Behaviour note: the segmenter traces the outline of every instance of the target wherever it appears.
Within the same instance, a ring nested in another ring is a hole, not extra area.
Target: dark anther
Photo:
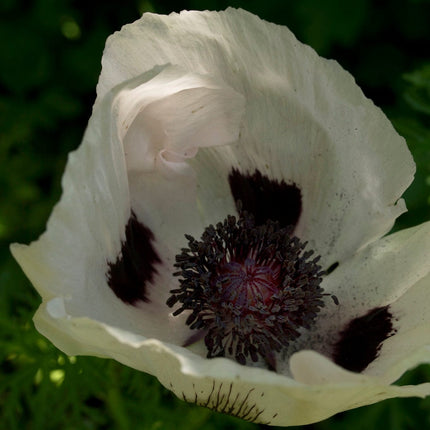
[[[339,305],[339,301],[336,295],[330,295],[330,296],[335,304],[335,305]]]
[[[327,275],[333,272],[339,265],[339,264],[340,263],[336,262],[329,266],[329,267],[326,271],[326,273]]]
[[[167,302],[169,307],[178,306],[173,314],[177,315],[184,311],[190,312],[186,322],[193,329],[205,332],[204,340],[208,351],[207,357],[228,356],[234,358],[241,364],[246,364],[248,360],[255,362],[262,360],[269,369],[276,369],[275,353],[280,351],[299,336],[301,328],[310,328],[324,302],[322,297],[326,295],[320,285],[323,273],[318,263],[319,257],[313,255],[313,251],[305,251],[305,244],[292,234],[292,227],[282,228],[278,222],[267,221],[262,225],[256,225],[253,217],[244,211],[240,219],[230,216],[215,226],[211,225],[205,229],[200,241],[188,236],[189,244],[176,258],[177,276],[180,276],[179,287],[170,291],[171,295]]]
[[[349,370],[357,372],[361,372],[377,357],[383,341],[394,334],[392,322],[392,316],[387,305],[371,310],[363,316],[356,318],[349,322],[342,332],[340,339],[336,344],[334,348],[334,361],[341,366]]]

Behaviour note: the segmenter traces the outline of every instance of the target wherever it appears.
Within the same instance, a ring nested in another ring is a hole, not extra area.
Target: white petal
[[[428,300],[430,289],[430,273],[421,279],[393,303],[390,306],[389,310],[393,315],[394,319],[393,323],[395,334],[384,342],[377,358],[369,367],[365,372],[370,374],[381,375],[386,381],[391,382],[397,379],[406,371],[420,364],[430,363],[430,301]]]
[[[391,227],[396,217],[405,210],[404,202],[398,200],[413,178],[414,165],[403,139],[396,132],[380,110],[364,97],[351,76],[335,62],[321,59],[313,50],[297,41],[287,28],[267,23],[244,11],[229,9],[224,12],[185,12],[164,16],[146,14],[138,21],[125,27],[108,39],[98,88],[99,98],[115,85],[154,67],[168,63],[178,65],[186,70],[219,79],[246,98],[246,115],[239,145],[202,149],[191,162],[197,173],[197,184],[211,184],[209,190],[200,187],[198,191],[203,215],[208,222],[220,221],[231,208],[231,197],[226,176],[233,166],[251,173],[257,168],[269,177],[295,183],[302,189],[303,213],[296,232],[321,254],[324,266],[346,259],[359,248],[386,233]]]
[[[176,66],[166,66],[160,70],[156,69],[144,76],[153,78],[136,85],[143,77],[129,81],[126,86],[122,85],[113,103],[116,112],[120,139],[124,141],[127,170],[149,171],[153,170],[160,152],[167,161],[180,162],[195,156],[199,147],[228,144],[238,140],[238,125],[243,115],[243,97],[239,94],[215,79],[188,72]]]
[[[46,232],[35,242],[28,246],[12,245],[11,249],[14,256],[45,301],[57,296],[66,298],[69,310],[75,316],[84,316],[102,320],[116,326],[138,332],[145,330],[150,335],[168,339],[175,338],[176,330],[170,326],[168,315],[170,309],[165,309],[164,316],[155,310],[144,312],[141,309],[124,304],[113,294],[106,282],[107,262],[115,261],[120,251],[126,224],[130,216],[130,205],[126,166],[122,146],[111,136],[112,124],[111,103],[105,103],[95,109],[84,138],[84,142],[78,150],[70,155],[68,164],[62,181],[63,193],[49,220]],[[164,324],[160,324],[157,318],[163,318]]]
[[[317,409],[321,408],[321,414],[325,410],[331,410],[330,415],[342,410],[346,410],[378,402],[382,400],[394,397],[409,397],[413,396],[424,397],[430,394],[430,383],[425,383],[412,386],[397,386],[389,385],[384,379],[369,375],[350,372],[337,365],[327,358],[317,352],[308,350],[303,350],[290,357],[290,368],[295,380],[311,387],[324,387],[323,392],[325,396],[320,398],[321,404],[314,405]]]
[[[106,265],[106,259],[113,259],[117,254],[125,225],[128,219],[130,211],[127,179],[122,147],[112,144],[109,134],[110,125],[110,113],[98,108],[90,122],[84,138],[84,142],[78,150],[70,154],[67,167],[62,180],[63,193],[60,201],[53,210],[47,225],[47,231],[35,242],[28,246],[12,245],[11,249],[13,254],[42,296],[48,298],[58,295],[76,294],[76,296],[85,295],[92,282],[88,277],[99,268]]]
[[[80,149],[71,155],[63,180],[63,195],[49,221],[47,231],[39,240],[27,247],[17,245],[12,247],[12,253],[45,299],[58,296],[67,298],[67,309],[73,316],[87,316],[122,328],[182,344],[189,335],[189,329],[182,321],[185,316],[172,320],[170,308],[165,304],[170,290],[179,282],[172,276],[174,257],[185,244],[184,233],[200,232],[202,228],[197,207],[195,175],[184,160],[197,152],[199,146],[210,144],[227,144],[237,139],[240,121],[243,114],[243,98],[219,81],[185,71],[177,67],[167,65],[150,71],[115,88],[96,106]],[[161,258],[154,281],[147,294],[150,304],[133,307],[123,303],[114,295],[107,284],[108,262],[115,262],[119,255],[131,209],[155,236],[156,251]],[[221,139],[213,141],[215,131]]]
[[[165,387],[173,391],[179,398],[250,420],[275,425],[296,425],[307,424],[324,419],[338,412],[393,397],[425,396],[430,393],[430,384],[423,384],[416,387],[406,387],[388,386],[375,378],[351,374],[341,369],[332,369],[333,365],[327,360],[311,351],[302,351],[291,364],[298,381],[266,370],[244,366],[227,359],[219,358],[208,360],[195,355],[183,348],[141,336],[86,318],[73,318],[68,315],[60,299],[55,299],[40,308],[35,320],[37,328],[69,355],[88,354],[113,358],[127,365],[156,376]],[[319,369],[330,376],[330,381],[316,373]],[[349,374],[347,379],[336,375],[338,371]]]
[[[346,383],[353,384],[371,384],[372,378],[366,375],[348,371],[337,365],[327,358],[317,352],[310,350],[303,350],[292,355],[290,359],[290,370],[295,380],[310,385]]]
[[[350,259],[342,264],[324,281],[323,285],[328,292],[336,295],[340,301],[340,305],[336,307],[338,314],[351,319],[365,314],[368,310],[393,303],[430,272],[429,260],[430,262],[430,223],[425,223],[418,226],[394,233],[370,245]]]
[[[311,331],[306,332],[297,340],[295,350],[302,348],[311,348],[328,356],[332,354],[333,345],[339,340],[340,332],[354,319],[365,315],[370,310],[391,304],[414,289],[416,284],[430,273],[430,222],[422,225],[391,234],[368,246],[347,261],[342,263],[329,275],[323,281],[322,286],[327,293],[335,295],[339,301],[339,305],[335,305],[331,300],[326,299],[326,305],[319,313],[316,324]],[[390,373],[388,364],[381,362],[377,367],[375,360],[372,371],[370,366],[365,372],[381,376],[385,372]],[[394,379],[387,376],[386,379],[389,384],[399,377],[398,372]],[[425,339],[420,339],[421,345],[425,345]],[[393,314],[396,319],[398,314]]]
[[[244,98],[219,80],[185,71],[177,66],[166,66],[154,77],[140,84],[134,79],[121,87],[113,103],[115,112],[117,116],[118,134],[123,142],[128,173],[132,207],[139,217],[155,234],[158,241],[171,248],[172,259],[184,243],[184,234],[200,233],[203,227],[200,223],[197,196],[195,174],[184,161],[196,155],[199,147],[228,144],[237,141],[244,110]]]

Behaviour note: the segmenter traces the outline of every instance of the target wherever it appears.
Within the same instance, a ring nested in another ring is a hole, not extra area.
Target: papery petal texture
[[[38,329],[51,339],[56,339],[56,345],[68,354],[88,354],[104,357],[110,357],[137,369],[155,375],[165,387],[173,391],[179,398],[251,421],[275,425],[304,425],[322,420],[338,412],[396,397],[427,396],[430,392],[430,383],[413,386],[401,386],[389,385],[380,379],[346,371],[316,352],[304,350],[294,355],[291,360],[292,378],[262,369],[243,366],[226,358],[204,359],[183,348],[106,325],[89,318],[72,318],[64,313],[64,303],[55,298],[46,308],[40,308],[36,322]]]
[[[265,22],[243,11],[230,9],[222,14],[189,12],[167,17],[148,15],[141,20],[124,28],[108,40],[98,87],[100,97],[119,83],[138,75],[141,71],[160,64],[178,64],[188,70],[219,78],[246,98],[245,126],[241,132],[240,144],[201,153],[195,163],[198,174],[219,187],[225,187],[217,192],[229,196],[228,183],[220,184],[215,175],[234,166],[243,171],[252,171],[257,168],[272,178],[282,178],[300,185],[303,196],[303,212],[299,227],[300,234],[331,264],[350,256],[355,250],[385,233],[392,227],[395,218],[405,210],[401,195],[413,178],[414,164],[402,138],[396,133],[381,111],[366,99],[349,74],[335,62],[321,59],[312,49],[298,42],[288,29]],[[210,209],[210,222],[219,221],[219,214]],[[203,199],[214,199],[205,189]],[[223,212],[227,202],[219,202]],[[213,203],[206,204],[213,210]]]
[[[310,48],[300,43],[287,28],[270,24],[243,10],[229,9],[223,12],[185,12],[163,16],[148,14],[108,38],[93,113],[80,148],[70,155],[63,179],[63,195],[51,215],[45,234],[28,246],[12,245],[13,254],[44,300],[35,317],[36,328],[66,353],[111,357],[127,365],[156,376],[162,384],[183,399],[252,421],[276,425],[299,425],[320,421],[338,412],[393,397],[424,396],[430,394],[430,383],[403,387],[390,385],[408,369],[430,360],[429,287],[430,224],[385,236],[398,216],[406,210],[401,196],[412,180],[415,167],[405,143],[379,109],[363,95],[351,76],[335,62],[322,59]],[[340,304],[326,302],[313,327],[301,336],[291,350],[283,355],[277,372],[239,364],[228,358],[207,359],[203,342],[186,347],[190,334],[185,315],[173,316],[166,302],[172,289],[177,288],[178,278],[173,276],[175,257],[186,244],[185,233],[199,238],[206,226],[220,222],[229,215],[238,215],[237,199],[232,190],[232,174],[252,176],[294,187],[300,201],[294,233],[321,257],[321,269],[338,266],[322,280],[326,294],[335,295]],[[335,363],[335,344],[349,323],[372,309],[386,306],[392,319],[393,332],[381,340],[363,371],[354,372]],[[121,291],[125,284],[133,284],[129,291]]]

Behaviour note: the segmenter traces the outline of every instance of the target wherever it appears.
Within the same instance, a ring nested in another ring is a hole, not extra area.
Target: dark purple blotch
[[[252,174],[239,172],[237,169],[233,169],[229,175],[229,182],[231,191],[239,211],[245,211],[253,215],[255,219],[256,225],[261,225],[270,220],[279,222],[281,227],[296,226],[302,210],[302,198],[300,189],[294,183],[288,184],[283,180],[276,180],[270,179],[257,170]]]
[[[392,323],[392,315],[389,310],[389,306],[382,306],[369,311],[363,316],[354,319],[344,328],[340,334],[340,340],[335,344],[333,358],[336,363],[344,368],[354,372],[362,372],[372,362],[376,359],[378,355],[383,342],[395,333]]]
[[[157,272],[155,265],[161,261],[153,246],[154,236],[151,230],[138,220],[133,211],[125,228],[125,240],[122,242],[121,251],[115,262],[108,262],[108,269],[106,276],[108,284],[118,298],[124,302],[133,305],[140,301],[148,302],[147,291],[147,285],[153,281],[154,276]]]

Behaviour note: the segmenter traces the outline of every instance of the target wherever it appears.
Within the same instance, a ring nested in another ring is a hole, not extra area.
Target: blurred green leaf
[[[405,92],[404,96],[407,102],[416,110],[427,115],[430,115],[430,64],[426,64],[426,65],[411,73],[405,74],[404,77],[410,84]]]

